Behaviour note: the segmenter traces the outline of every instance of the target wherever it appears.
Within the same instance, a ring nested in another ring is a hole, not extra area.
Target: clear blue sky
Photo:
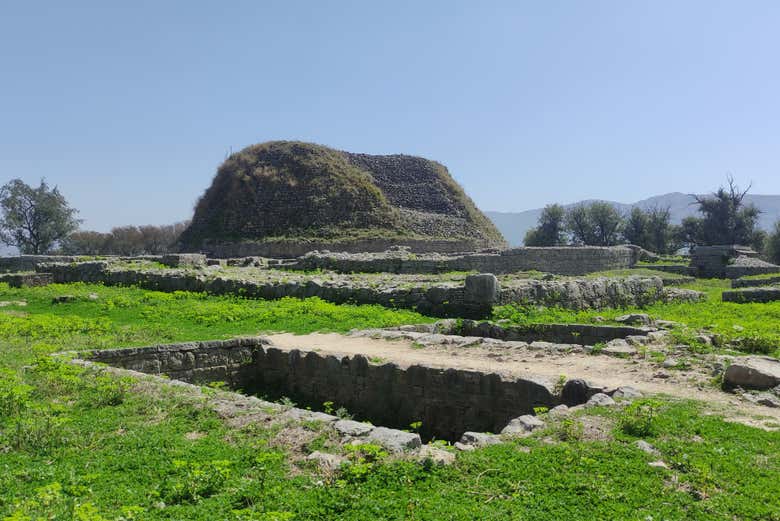
[[[491,2],[353,1],[106,2],[0,1],[0,183],[17,176],[33,183],[43,176],[60,187],[92,229],[104,230],[119,224],[161,224],[185,219],[229,151],[270,139],[299,139],[365,153],[408,153],[442,161],[482,209],[510,211],[587,198],[602,198],[628,202],[668,191],[698,192],[715,189],[731,171],[742,185],[753,180],[755,193],[780,193],[780,1],[595,1]]]

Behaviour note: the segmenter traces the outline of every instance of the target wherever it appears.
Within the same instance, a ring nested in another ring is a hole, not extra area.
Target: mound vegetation
[[[202,249],[211,244],[225,242],[290,240],[294,241],[347,242],[362,239],[419,240],[440,240],[465,242],[474,248],[506,245],[495,227],[477,208],[441,164],[421,158],[401,155],[375,156],[343,152],[319,145],[299,142],[275,141],[250,146],[230,156],[219,168],[211,185],[197,203],[191,225],[182,233],[181,242],[185,249]]]

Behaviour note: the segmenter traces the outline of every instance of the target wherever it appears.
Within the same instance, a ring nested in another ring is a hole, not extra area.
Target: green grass
[[[780,302],[766,303],[733,303],[720,301],[722,292],[730,288],[728,280],[708,279],[685,285],[680,287],[706,292],[707,301],[697,303],[658,303],[641,308],[635,307],[620,309],[586,310],[579,311],[555,308],[541,308],[512,305],[496,308],[493,319],[507,319],[520,324],[543,323],[594,323],[596,317],[602,317],[611,323],[618,316],[632,312],[648,313],[653,318],[677,322],[687,326],[674,330],[679,341],[691,343],[696,347],[704,348],[694,338],[697,330],[706,330],[719,336],[724,343],[730,344],[746,352],[758,352],[780,357]]]
[[[668,280],[686,280],[690,278],[689,276],[668,272],[653,269],[649,267],[640,267],[642,268],[623,269],[611,270],[596,272],[587,275],[588,278],[603,277],[617,277],[640,276],[649,277],[653,276]]]
[[[780,271],[775,273],[769,273],[754,275],[744,276],[740,279],[751,280],[758,280],[773,279],[780,278]]]
[[[595,411],[622,425],[636,425],[661,452],[670,469],[655,469],[646,464],[654,458],[633,447],[635,438],[616,426],[611,440],[546,443],[533,438],[459,455],[454,467],[437,468],[406,461],[387,461],[381,452],[373,452],[376,463],[357,462],[332,478],[316,475],[310,467],[295,468],[286,449],[268,444],[275,432],[256,425],[241,429],[228,428],[208,409],[184,399],[176,388],[154,394],[130,392],[131,382],[58,362],[45,355],[54,351],[225,337],[269,330],[330,331],[424,321],[419,315],[371,306],[339,306],[315,300],[266,302],[183,293],[167,294],[135,289],[77,285],[15,290],[0,284],[0,301],[27,301],[29,305],[0,307],[0,519],[153,520],[350,520],[413,519],[418,520],[707,519],[780,520],[780,434],[724,422],[716,416],[701,413],[693,402],[663,402],[649,426],[615,411]],[[67,293],[78,297],[74,303],[52,305],[51,297]]]

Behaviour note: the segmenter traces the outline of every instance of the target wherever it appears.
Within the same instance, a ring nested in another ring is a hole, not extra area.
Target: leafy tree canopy
[[[13,179],[0,189],[0,241],[6,244],[18,247],[21,252],[27,254],[43,254],[49,252],[58,242],[77,229],[80,221],[76,218],[77,210],[71,208],[56,186],[52,188],[42,179],[38,188],[31,187],[19,179]]]

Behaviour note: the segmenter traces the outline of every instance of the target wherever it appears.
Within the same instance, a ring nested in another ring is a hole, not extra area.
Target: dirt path
[[[521,347],[508,347],[504,344],[486,344],[470,347],[457,347],[446,344],[438,344],[421,348],[410,340],[386,340],[363,337],[354,337],[331,333],[327,334],[315,333],[307,335],[279,334],[268,336],[273,343],[284,349],[298,349],[343,356],[361,354],[375,363],[393,362],[402,367],[418,364],[432,367],[466,369],[497,373],[505,377],[540,377],[554,383],[562,374],[568,379],[581,378],[593,384],[606,387],[631,386],[645,393],[697,399],[708,403],[713,413],[723,414],[727,419],[765,428],[776,426],[780,421],[780,410],[754,404],[736,395],[723,392],[712,385],[706,367],[694,367],[688,371],[659,368],[658,364],[646,359],[624,359],[601,355],[597,356],[575,353],[556,353],[536,351]]]

